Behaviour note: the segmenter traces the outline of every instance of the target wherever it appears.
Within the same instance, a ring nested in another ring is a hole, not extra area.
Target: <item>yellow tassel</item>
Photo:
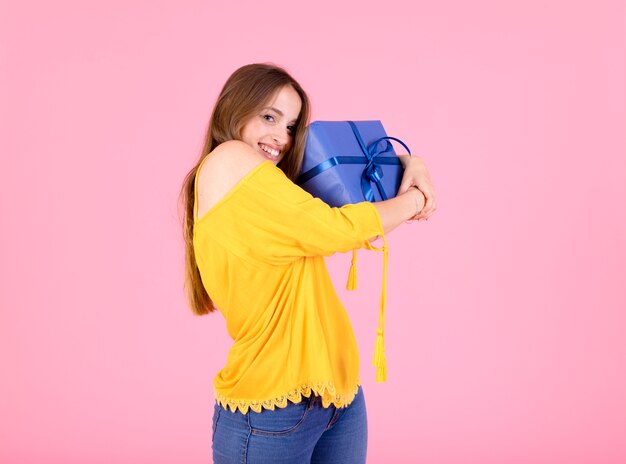
[[[379,317],[376,342],[374,353],[373,364],[376,369],[376,382],[383,382],[387,380],[384,338],[386,295],[387,271],[388,261],[388,250],[384,231],[381,235],[383,242],[383,246],[379,248],[373,246],[368,242],[365,247],[371,250],[383,252],[383,271],[382,286]],[[353,252],[352,264],[348,281],[347,289],[356,289],[356,248]]]
[[[384,333],[383,329],[379,328],[377,330],[377,336],[374,355],[373,364],[376,368],[376,382],[382,382],[386,381],[386,363],[384,343]]]
[[[377,331],[377,335],[373,361],[373,364],[376,369],[376,382],[385,382],[387,377],[386,370],[386,363],[384,341],[384,335],[385,319],[387,270],[388,260],[388,251],[385,238],[383,233],[382,237],[383,241],[383,247],[377,251],[383,251],[383,273],[381,297],[379,318]]]
[[[356,290],[357,277],[356,272],[356,249],[354,249],[348,278],[346,289],[349,290]]]

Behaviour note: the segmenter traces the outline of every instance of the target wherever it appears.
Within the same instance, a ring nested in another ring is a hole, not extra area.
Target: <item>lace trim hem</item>
[[[224,408],[228,408],[233,412],[240,410],[244,415],[250,410],[260,413],[262,409],[274,410],[276,407],[285,408],[288,400],[293,403],[297,403],[301,402],[303,396],[309,398],[312,393],[322,398],[322,404],[324,408],[328,407],[332,404],[338,408],[347,407],[353,400],[361,383],[358,377],[351,393],[346,395],[338,395],[333,382],[316,382],[304,383],[284,394],[272,399],[259,400],[257,399],[236,399],[227,397],[215,391],[215,396],[218,403]]]

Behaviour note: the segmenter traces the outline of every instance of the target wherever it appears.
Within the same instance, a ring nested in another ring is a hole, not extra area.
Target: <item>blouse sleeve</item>
[[[243,248],[241,252],[271,264],[286,264],[301,257],[318,255],[329,256],[336,252],[344,252],[360,248],[373,248],[368,239],[385,234],[379,214],[373,203],[364,202],[337,207],[331,207],[292,182],[281,170],[270,162],[266,162],[255,175],[247,178],[240,188],[239,195],[232,196],[231,201],[226,208],[222,208],[223,212],[228,211],[229,219],[225,222],[233,224],[233,234],[229,237],[235,245]]]

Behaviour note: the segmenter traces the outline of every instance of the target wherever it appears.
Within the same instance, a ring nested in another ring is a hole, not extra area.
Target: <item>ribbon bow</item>
[[[384,174],[380,166],[382,164],[399,164],[398,158],[377,158],[383,154],[392,151],[393,148],[389,140],[394,140],[400,143],[407,151],[411,155],[409,148],[400,140],[394,137],[385,136],[378,139],[366,146],[360,134],[356,125],[353,121],[346,121],[349,123],[361,149],[368,160],[365,168],[361,176],[361,189],[366,201],[372,202],[374,197],[370,183],[374,182],[381,196],[382,200],[387,200],[387,196],[383,188],[381,181]],[[380,150],[379,146],[381,141],[385,141],[385,148]]]

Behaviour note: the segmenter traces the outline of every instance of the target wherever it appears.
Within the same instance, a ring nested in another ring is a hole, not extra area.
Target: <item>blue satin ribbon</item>
[[[383,175],[380,165],[396,165],[401,164],[400,160],[396,157],[379,157],[379,155],[390,152],[394,149],[388,140],[395,140],[403,146],[411,157],[410,149],[400,140],[394,137],[385,136],[378,139],[366,146],[360,134],[356,125],[353,121],[347,121],[350,125],[354,134],[365,157],[359,156],[335,156],[328,159],[302,174],[297,178],[296,183],[300,185],[321,173],[334,166],[342,164],[366,164],[361,176],[361,190],[366,201],[374,202],[374,195],[370,184],[374,182],[383,201],[388,199],[381,182]],[[381,141],[385,141],[385,148],[380,150],[379,145]]]

